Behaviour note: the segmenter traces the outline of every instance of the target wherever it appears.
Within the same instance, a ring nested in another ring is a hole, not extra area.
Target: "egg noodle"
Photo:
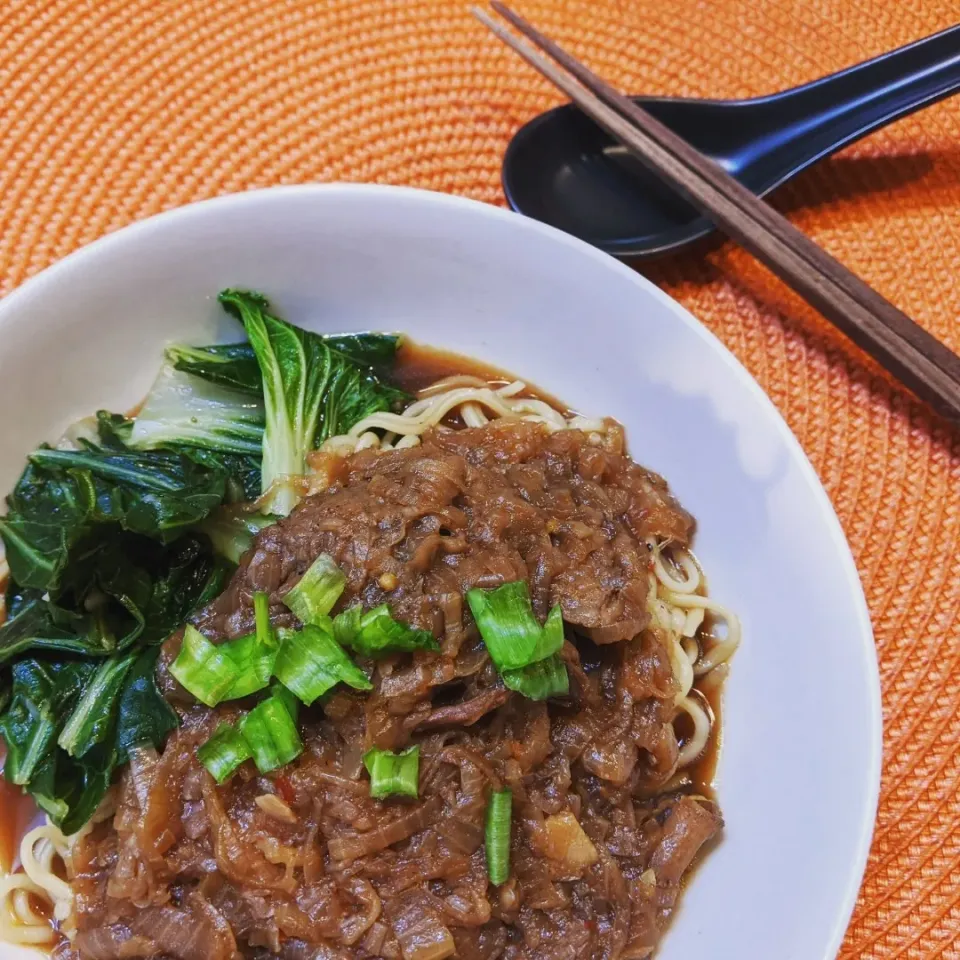
[[[328,452],[344,454],[368,448],[385,449],[399,449],[418,445],[422,434],[454,411],[458,412],[467,427],[480,427],[496,419],[514,419],[542,424],[550,432],[566,429],[575,429],[587,432],[595,443],[599,443],[614,422],[577,416],[566,417],[543,400],[519,396],[526,388],[526,384],[518,380],[496,388],[474,376],[458,375],[443,379],[421,391],[417,399],[400,414],[385,412],[374,413],[360,421],[346,434],[330,438],[321,449]],[[382,437],[375,430],[386,431]]]
[[[677,685],[676,706],[692,721],[692,732],[679,747],[678,770],[693,764],[707,749],[714,717],[704,692],[721,683],[727,671],[727,662],[740,643],[740,623],[734,613],[704,595],[704,577],[692,552],[675,544],[651,542],[654,578],[647,603],[652,622],[666,634],[672,671]],[[501,418],[540,423],[550,432],[568,429],[585,431],[593,444],[602,445],[610,431],[619,428],[613,421],[565,415],[543,400],[521,396],[527,385],[518,380],[496,388],[472,376],[453,376],[442,380],[421,391],[417,399],[400,414],[379,412],[362,419],[346,434],[328,439],[320,450],[341,456],[364,449],[401,449],[418,445],[422,434],[455,411],[467,427],[478,427]],[[110,793],[96,815],[78,834],[68,837],[49,821],[29,831],[22,839],[19,852],[20,868],[0,879],[0,941],[37,946],[52,945],[60,935],[73,937],[73,895],[66,879],[72,846],[96,824],[113,815],[113,803]],[[707,613],[711,616],[710,625],[724,625],[724,636],[717,638],[705,628]],[[0,552],[0,586],[9,572]]]
[[[0,940],[13,943],[35,945],[50,945],[58,938],[55,928],[69,936],[71,932],[68,927],[72,914],[72,894],[68,883],[61,877],[73,838],[68,838],[55,826],[48,822],[31,830],[23,838],[20,845],[20,869],[0,879]]]

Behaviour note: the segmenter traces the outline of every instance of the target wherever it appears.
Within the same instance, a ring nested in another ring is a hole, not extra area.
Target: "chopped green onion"
[[[364,754],[363,763],[370,776],[370,797],[381,798],[397,795],[418,798],[419,757],[419,746],[413,746],[396,753],[374,747]]]
[[[332,622],[335,640],[343,646],[352,646],[353,641],[359,631],[362,618],[364,613],[362,604],[357,603],[344,610],[335,617]]]
[[[113,705],[130,667],[137,656],[137,652],[131,652],[122,656],[109,658],[100,665],[87,685],[80,699],[58,737],[58,745],[71,756],[80,758],[109,735],[114,719]]]
[[[194,627],[188,624],[185,630],[180,652],[170,668],[170,672],[180,684],[199,700],[210,707],[216,706],[234,685],[240,676],[239,669],[230,657],[207,639]]]
[[[339,642],[349,646],[361,655],[375,657],[397,652],[407,652],[419,649],[439,651],[440,647],[431,632],[414,628],[393,618],[388,605],[384,603],[364,613],[359,603],[350,607],[334,618],[334,634]]]
[[[286,706],[295,723],[299,720],[300,702],[292,692],[280,682],[276,680],[271,684],[270,691],[271,695],[275,696],[281,700]]]
[[[268,686],[272,676],[277,653],[276,647],[267,646],[262,642],[258,633],[243,636],[219,645],[216,649],[229,658],[237,668],[238,675],[234,683],[221,697],[220,701],[233,700],[248,696]]]
[[[221,723],[211,738],[198,749],[197,754],[199,760],[219,784],[228,780],[241,764],[253,756],[245,737],[232,725]]]
[[[503,884],[508,880],[510,869],[510,855],[512,792],[508,789],[491,792],[486,814],[485,847],[488,875],[491,882],[498,886]]]
[[[518,670],[503,670],[502,675],[503,681],[508,688],[515,691],[532,700],[544,700],[550,697],[566,695],[569,691],[569,678],[566,666],[559,656],[555,655]]]
[[[297,617],[303,624],[316,625],[327,616],[342,593],[347,578],[328,554],[320,554],[308,569],[300,580],[283,598],[283,602]]]
[[[258,703],[240,722],[240,731],[248,746],[258,770],[263,774],[289,763],[302,753],[303,746],[294,720],[283,699],[275,694]]]
[[[264,647],[277,647],[277,640],[270,622],[269,605],[269,594],[259,591],[254,593],[253,599],[255,618],[255,629],[257,638]]]
[[[287,635],[274,665],[274,675],[308,707],[320,696],[342,681],[357,690],[371,690],[372,685],[366,675],[349,657],[334,637],[331,626],[326,625],[307,625],[300,631]]]
[[[538,622],[534,614],[526,581],[515,581],[491,590],[470,589],[465,596],[491,658],[499,671],[520,669],[557,653],[564,643],[562,612],[557,605],[551,611],[543,628]]]
[[[565,638],[563,622],[562,609],[558,603],[549,611],[543,627],[543,644],[551,649],[551,655],[559,651],[563,646]]]

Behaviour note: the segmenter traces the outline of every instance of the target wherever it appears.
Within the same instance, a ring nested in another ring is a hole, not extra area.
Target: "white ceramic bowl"
[[[836,954],[855,899],[870,841],[879,781],[881,727],[878,678],[870,626],[857,574],[837,519],[804,454],[766,396],[724,347],[675,302],[633,271],[577,240],[519,215],[449,196],[389,187],[337,185],[287,187],[220,198],[163,214],[106,237],[37,276],[0,302],[0,406],[4,416],[0,489],[8,490],[35,444],[56,438],[69,421],[100,408],[124,411],[144,397],[170,340],[206,341],[239,337],[214,300],[226,285],[260,289],[294,323],[324,331],[400,330],[423,342],[476,356],[531,380],[585,413],[614,416],[626,425],[633,456],[663,474],[700,523],[696,546],[715,597],[741,613],[744,636],[726,691],[718,790],[727,825],[725,837],[692,881],[657,960],[699,956],[717,960],[828,960]]]

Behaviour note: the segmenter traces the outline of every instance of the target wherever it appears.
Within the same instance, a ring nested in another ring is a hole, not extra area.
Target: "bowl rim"
[[[879,799],[882,762],[882,706],[880,677],[871,621],[859,574],[836,511],[806,453],[769,396],[721,340],[681,304],[640,273],[591,244],[550,225],[505,208],[461,196],[409,186],[338,182],[334,183],[281,185],[224,194],[179,206],[133,222],[93,240],[29,277],[0,300],[0,351],[4,350],[3,332],[14,323],[17,312],[62,276],[115,247],[119,248],[132,239],[212,211],[261,203],[272,196],[303,197],[349,195],[361,202],[375,202],[386,196],[413,204],[428,204],[496,219],[576,249],[580,255],[598,262],[630,281],[669,310],[673,317],[706,342],[749,392],[775,430],[778,437],[795,460],[818,505],[842,567],[847,589],[859,627],[855,640],[865,676],[871,734],[860,829],[846,879],[844,896],[837,908],[824,960],[835,957],[844,939],[862,882],[873,836]]]

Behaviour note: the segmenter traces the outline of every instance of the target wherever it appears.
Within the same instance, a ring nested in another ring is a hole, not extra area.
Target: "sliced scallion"
[[[261,702],[241,719],[239,729],[248,746],[258,770],[263,774],[289,763],[302,753],[303,746],[293,717],[283,699],[277,695],[272,695]]]
[[[196,628],[188,624],[185,630],[180,652],[170,668],[170,672],[179,683],[201,702],[211,707],[216,706],[236,683],[240,675],[238,667],[229,656],[203,636]]]
[[[339,682],[343,682],[357,690],[371,690],[372,685],[366,675],[350,658],[334,637],[331,627],[326,625],[308,625],[299,631],[288,634],[285,638],[274,666],[274,675],[305,704],[309,705]]]
[[[234,773],[241,764],[252,757],[250,748],[244,736],[233,725],[222,723],[211,738],[197,750],[197,757],[218,783],[223,783]]]
[[[491,658],[499,671],[520,669],[551,656],[559,651],[564,642],[562,616],[559,606],[552,608],[544,626],[540,625],[535,617],[530,599],[528,586],[525,581],[514,581],[491,590],[475,589],[468,591],[466,597],[482,638]]]
[[[255,616],[255,630],[257,639],[265,647],[276,647],[277,641],[273,628],[270,622],[269,605],[269,594],[259,591],[254,593],[253,600]]]
[[[419,760],[419,746],[413,746],[399,752],[394,752],[374,747],[364,754],[363,763],[370,776],[370,797],[383,798],[390,796],[407,796],[416,798],[418,794]]]
[[[261,642],[259,633],[252,633],[218,645],[217,650],[230,659],[236,667],[238,674],[234,684],[220,697],[221,701],[237,699],[248,696],[267,687],[270,683],[277,654],[277,648],[268,646]]]
[[[270,694],[280,699],[286,706],[295,723],[299,720],[300,702],[292,692],[280,682],[276,680],[270,685]]]
[[[359,631],[364,611],[361,603],[356,603],[347,608],[333,618],[332,623],[335,639],[343,646],[351,646],[354,639]]]
[[[491,792],[486,812],[485,847],[488,877],[493,884],[498,886],[503,884],[508,880],[510,869],[510,855],[512,792],[508,789]]]
[[[346,579],[344,574],[328,554],[320,554],[314,561],[297,584],[283,597],[283,602],[304,624],[315,625],[328,615],[343,591]]]
[[[339,642],[350,647],[363,656],[376,657],[398,652],[408,652],[419,649],[439,651],[440,647],[431,632],[415,628],[392,617],[388,604],[384,603],[364,613],[359,603],[340,613],[334,620],[334,633]]]
[[[544,700],[550,697],[566,695],[569,691],[569,678],[566,666],[557,654],[517,670],[504,670],[501,675],[505,685],[509,688],[532,700]]]

